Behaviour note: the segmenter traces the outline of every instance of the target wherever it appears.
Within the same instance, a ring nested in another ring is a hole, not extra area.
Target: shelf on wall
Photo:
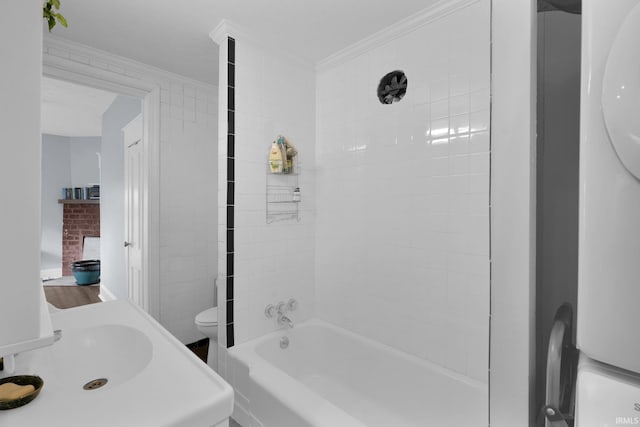
[[[269,174],[273,176],[285,176],[283,177],[292,176],[298,176],[299,174],[299,172],[284,173],[285,172],[280,173],[276,173],[268,171]]]
[[[280,221],[289,220],[296,219],[294,220],[300,221],[299,213],[296,209],[296,211],[281,211],[269,213],[267,215],[267,222],[268,224]]]
[[[100,204],[100,200],[98,199],[58,199],[58,203],[61,204]]]
[[[299,182],[300,166],[295,157],[293,167],[295,172],[289,173],[272,173],[267,166],[266,193],[266,220],[267,224],[280,221],[289,220],[293,220],[300,221],[300,200],[294,200],[294,190],[299,187]]]

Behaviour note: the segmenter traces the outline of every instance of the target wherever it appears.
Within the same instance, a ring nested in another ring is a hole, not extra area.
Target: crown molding
[[[410,33],[418,28],[468,6],[482,0],[442,0],[437,3],[420,11],[349,46],[325,58],[317,63],[316,70],[319,71],[330,68],[352,59],[381,45]]]
[[[315,70],[316,64],[312,61],[301,56],[281,46],[279,42],[275,41],[268,36],[261,36],[229,20],[223,19],[220,22],[209,35],[211,39],[220,45],[225,42],[226,37],[231,37],[237,40],[248,42],[271,54],[288,60],[310,70]]]
[[[254,42],[260,39],[255,36],[245,29],[230,21],[223,18],[220,22],[209,35],[212,40],[219,44],[221,44],[225,41],[226,37],[242,38]]]
[[[43,39],[43,55],[45,63],[58,64],[62,62],[75,62],[82,63],[82,58],[90,61],[94,60],[106,63],[109,65],[121,68],[132,74],[138,73],[147,76],[153,76],[155,79],[179,82],[183,84],[210,90],[218,90],[217,85],[212,84],[200,81],[171,72],[130,58],[124,57],[89,46],[52,35],[46,34]],[[50,49],[57,50],[66,53],[65,57],[47,52]]]
[[[213,41],[219,45],[222,44],[224,37],[228,32],[227,31],[227,24],[226,26],[227,21],[223,19],[216,26],[209,34],[209,36]]]

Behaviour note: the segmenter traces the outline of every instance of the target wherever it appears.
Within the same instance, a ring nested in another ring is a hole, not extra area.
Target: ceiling
[[[115,99],[116,94],[59,80],[43,77],[42,82],[41,133],[70,137],[87,136],[100,136],[102,132],[102,115]]]
[[[396,0],[392,2],[381,0],[185,0],[178,1],[160,0],[113,0],[107,1],[63,0],[60,12],[67,18],[69,28],[57,26],[52,33],[58,36],[148,64],[204,82],[218,85],[217,47],[208,36],[223,18],[307,59],[316,62],[347,46],[439,1],[435,0]]]

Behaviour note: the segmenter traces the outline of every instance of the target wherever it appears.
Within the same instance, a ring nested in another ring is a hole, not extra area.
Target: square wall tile
[[[474,22],[474,15],[484,15],[485,4],[478,1],[359,56],[317,74],[316,160],[321,160],[316,167],[315,282],[316,312],[329,321],[463,374],[487,381],[482,369],[488,353],[488,331],[481,342],[468,343],[468,323],[489,312],[485,304],[471,305],[480,290],[489,287],[488,255],[489,145],[489,17],[479,24]],[[395,68],[405,71],[409,80],[408,93],[399,103],[384,106],[368,94],[383,75]],[[391,329],[379,313],[387,313],[398,321]],[[340,87],[340,96],[328,96],[327,91]]]

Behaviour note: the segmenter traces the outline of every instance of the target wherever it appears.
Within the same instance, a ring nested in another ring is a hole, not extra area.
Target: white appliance
[[[594,426],[603,427],[607,426],[640,425],[640,377],[634,373],[589,359],[583,353],[580,357],[580,361],[578,365],[578,374],[576,402],[576,427],[587,427]]]
[[[575,409],[576,427],[610,427],[622,425],[640,425],[640,291],[640,0],[582,0],[582,36],[580,172],[579,265],[576,345],[580,353],[577,377]]]

